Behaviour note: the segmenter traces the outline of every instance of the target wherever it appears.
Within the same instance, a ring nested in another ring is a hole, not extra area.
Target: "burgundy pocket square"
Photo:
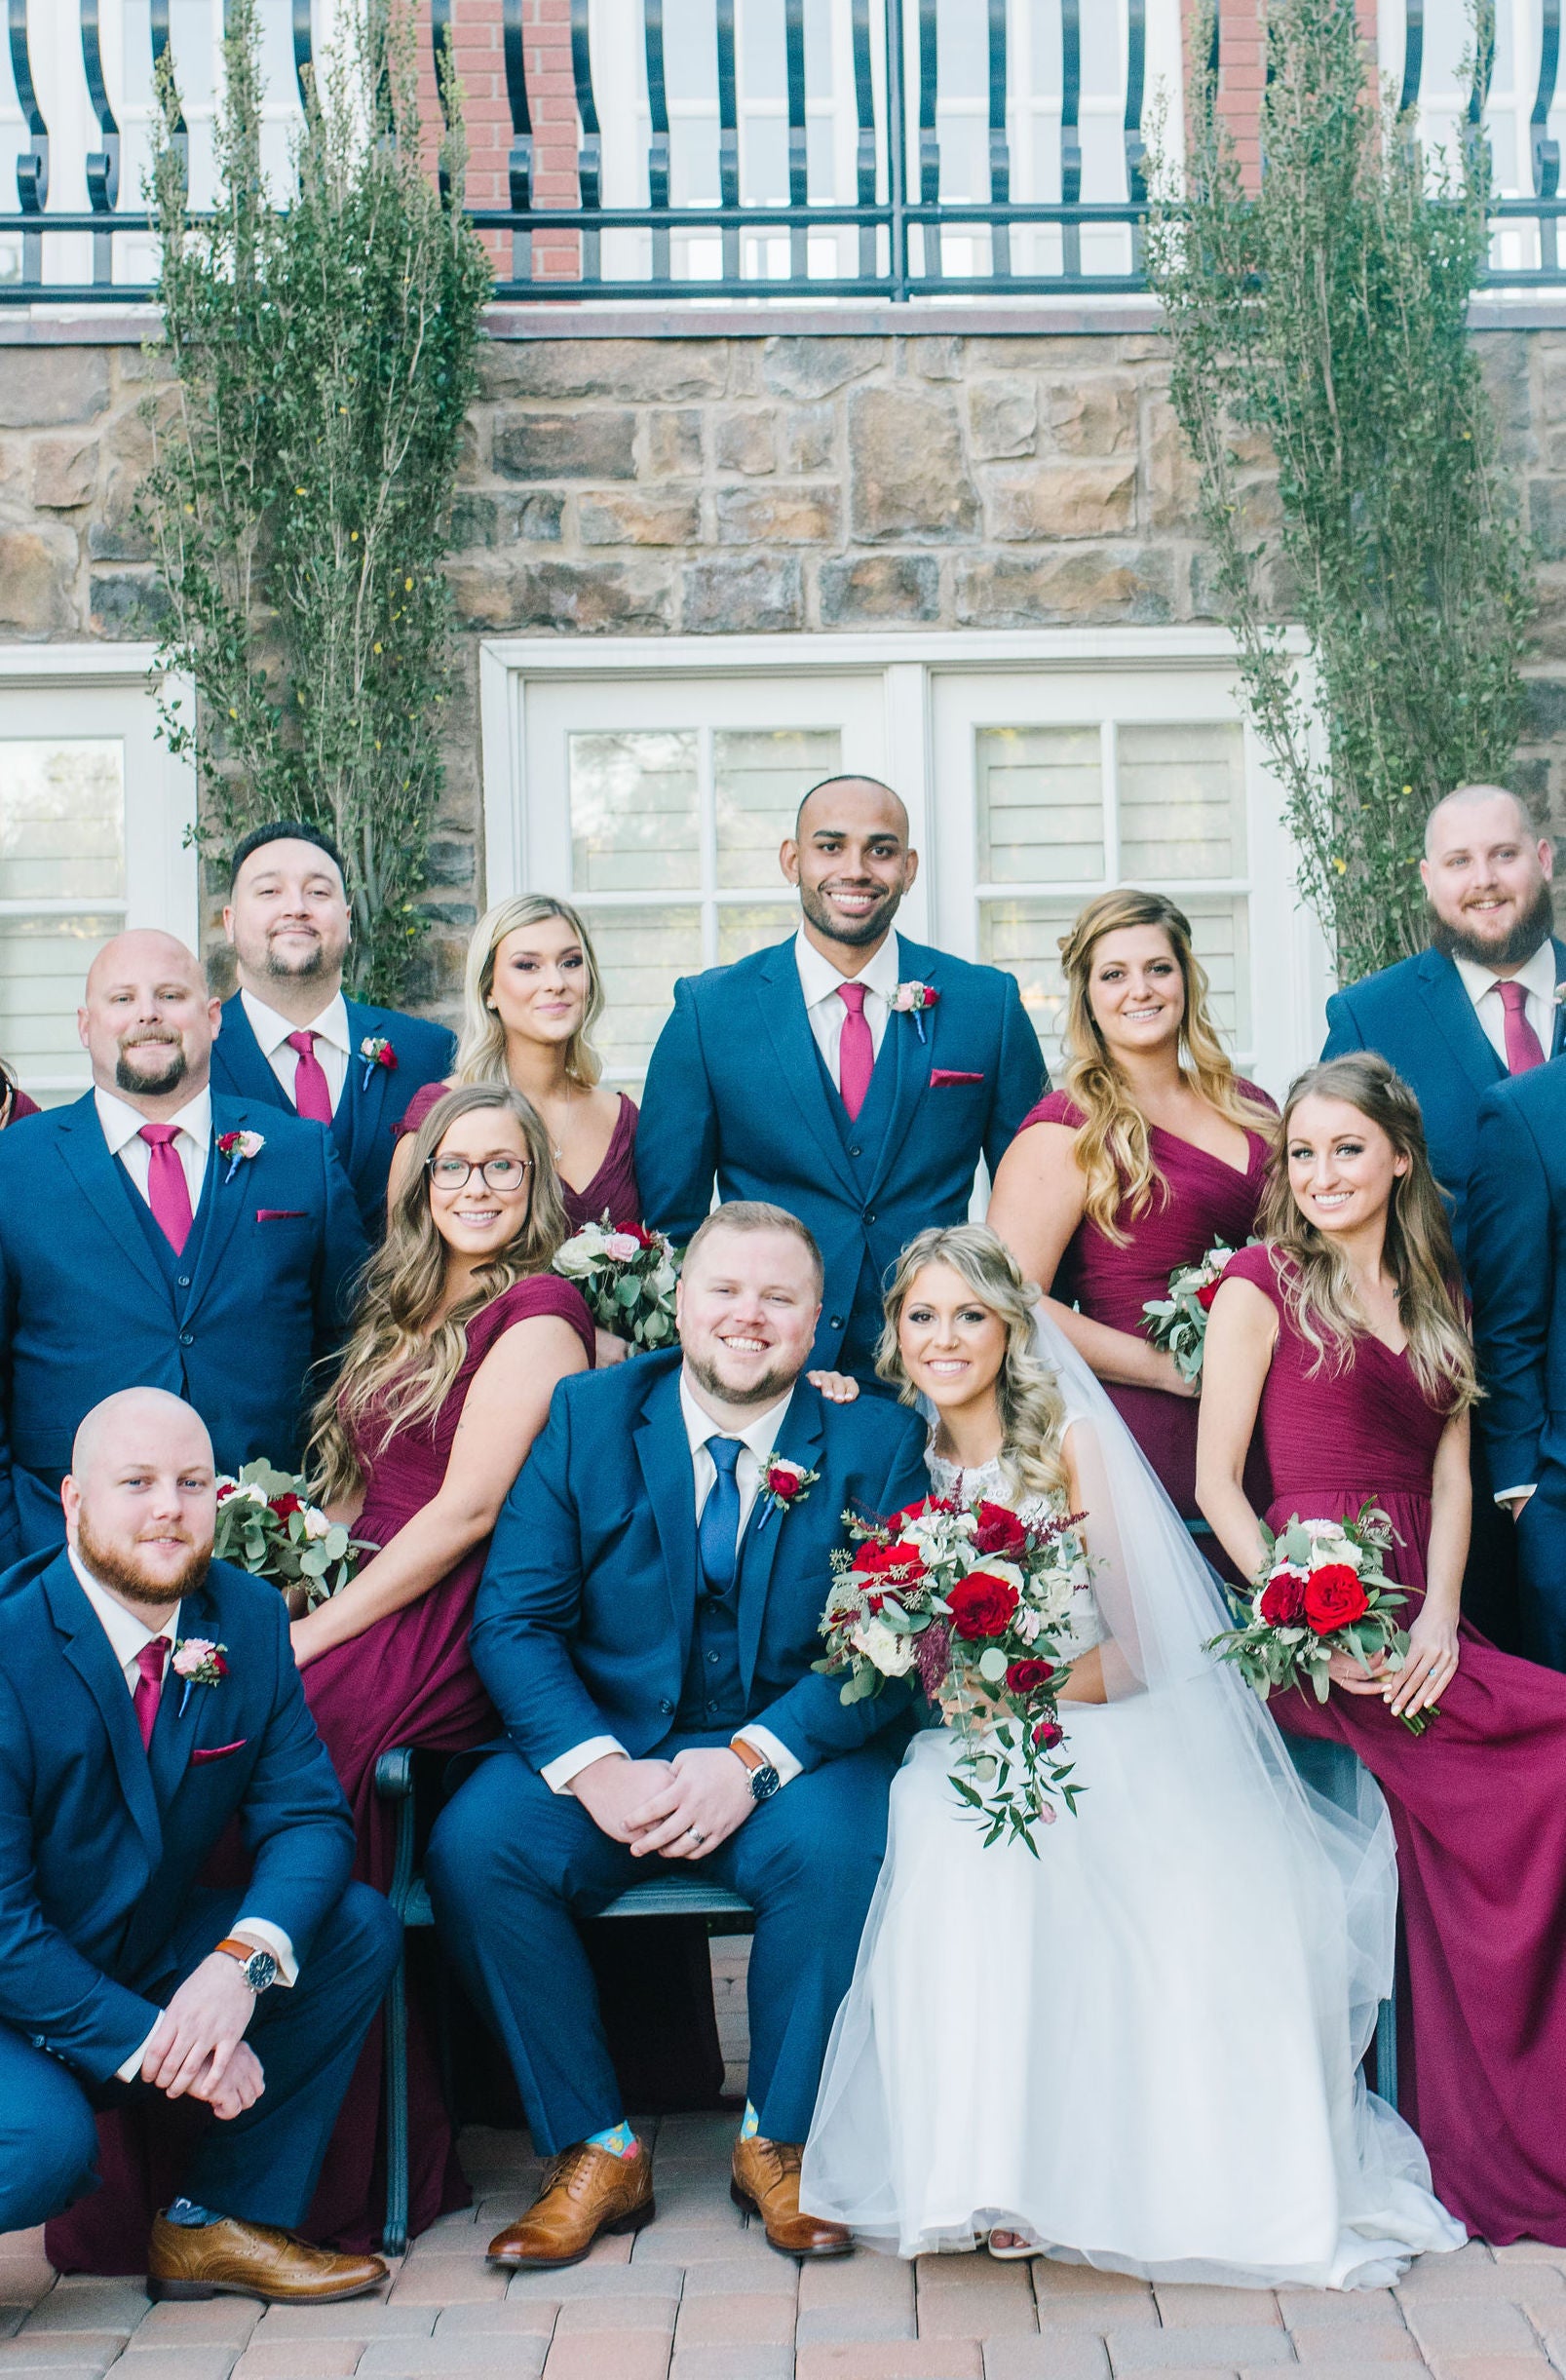
[[[982,1072],[933,1067],[930,1076],[930,1088],[957,1086],[983,1082],[985,1078]]]
[[[292,1209],[259,1209],[254,1212],[257,1223],[283,1219],[308,1219],[308,1210]]]
[[[221,1747],[193,1749],[190,1756],[192,1765],[214,1762],[231,1756],[247,1747],[248,1739],[240,1739]]]

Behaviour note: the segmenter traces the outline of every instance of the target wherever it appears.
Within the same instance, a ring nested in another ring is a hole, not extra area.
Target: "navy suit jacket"
[[[354,1191],[366,1238],[374,1246],[384,1234],[388,1178],[396,1127],[416,1093],[430,1083],[442,1081],[454,1071],[456,1037],[442,1024],[349,1000],[347,1005],[351,1054],[343,1091],[332,1120],[331,1135]],[[221,1030],[211,1052],[212,1089],[295,1116],[296,1112],[257,1042],[238,992],[223,1004]],[[357,1055],[365,1038],[385,1038],[397,1057],[397,1067],[367,1066]]]
[[[677,1348],[561,1381],[542,1431],[502,1511],[479,1589],[471,1642],[472,1656],[516,1750],[537,1771],[592,1737],[612,1734],[634,1758],[647,1754],[672,1731],[694,1629],[699,1558],[692,1461],[678,1392],[682,1358]],[[813,1673],[845,1508],[880,1517],[928,1493],[922,1423],[885,1398],[833,1407],[801,1375],[780,1430],[777,1452],[821,1475],[803,1499],[780,1513],[758,1495],[741,1543],[739,1648],[746,1716],[767,1726],[808,1769],[859,1746],[909,1708],[909,1694],[891,1686],[873,1701],[843,1705],[837,1681]]]
[[[76,1104],[24,1119],[0,1135],[0,1562],[61,1540],[63,1528],[57,1493],[80,1420],[102,1397],[129,1386],[160,1386],[193,1404],[211,1433],[217,1464],[228,1472],[260,1455],[287,1469],[298,1461],[309,1368],[338,1345],[366,1245],[351,1190],[328,1137],[318,1125],[212,1094],[213,1132],[254,1129],[265,1142],[256,1155],[232,1167],[213,1147],[190,1240],[180,1262],[166,1269],[132,1203],[139,1197],[108,1149],[91,1092]]]
[[[635,1149],[645,1220],[684,1243],[708,1211],[715,1176],[720,1200],[764,1200],[782,1205],[810,1226],[826,1266],[822,1317],[812,1360],[831,1364],[839,1350],[866,1256],[884,1282],[904,1247],[922,1228],[966,1220],[979,1156],[993,1173],[1024,1117],[1049,1087],[1038,1041],[1012,977],[903,940],[899,962],[908,980],[924,980],[939,993],[937,1004],[920,1014],[893,1014],[885,1028],[896,1068],[890,1125],[868,1181],[857,1177],[845,1152],[844,1128],[809,1024],[792,940],[676,984],[674,1011],[663,1028],[648,1069]]]
[[[180,1637],[206,1636],[225,1647],[229,1673],[214,1688],[167,1676],[149,1750],[144,1751],[130,1693],[102,1628],[62,1551],[28,1558],[0,1577],[0,1623],[7,1653],[0,1678],[0,2020],[99,2083],[111,2077],[153,2028],[159,2008],[145,1993],[167,1971],[164,1947],[216,1840],[236,1816],[254,1865],[243,1908],[285,1929],[300,1961],[350,1879],[355,1837],[344,1798],[304,1699],[278,1590],[226,1563],[213,1562],[204,1588],[180,1606]]]
[[[1468,1272],[1466,1246],[1469,1234],[1467,1201],[1481,1099],[1496,1085],[1508,1081],[1506,1067],[1481,1027],[1453,960],[1429,948],[1334,994],[1327,1003],[1328,1035],[1321,1054],[1324,1060],[1365,1048],[1383,1055],[1414,1091],[1421,1103],[1432,1170],[1448,1199],[1459,1260]],[[1557,1008],[1549,1056],[1561,1054],[1566,1014]],[[1566,943],[1553,941],[1557,984],[1566,979]]]
[[[1544,1467],[1566,1465],[1566,1064],[1558,1060],[1503,1082],[1486,1094],[1478,1110],[1477,1148],[1469,1189],[1468,1269],[1473,1299],[1475,1339],[1484,1397],[1475,1409],[1497,1489],[1537,1484]]]

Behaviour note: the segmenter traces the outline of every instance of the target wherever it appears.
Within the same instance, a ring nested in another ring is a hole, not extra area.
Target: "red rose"
[[[1197,1293],[1197,1302],[1203,1311],[1209,1311],[1224,1281],[1221,1275],[1216,1279],[1200,1289]]]
[[[781,1469],[775,1469],[768,1472],[766,1484],[772,1494],[785,1502],[790,1501],[799,1492],[802,1482],[799,1475]]]
[[[882,1543],[876,1540],[867,1540],[858,1549],[853,1566],[859,1575],[878,1576],[900,1573],[900,1583],[907,1584],[923,1576],[924,1566],[916,1547],[904,1542]]]
[[[237,1492],[236,1484],[232,1482],[225,1482],[217,1484],[215,1501],[220,1504]]]
[[[304,1510],[303,1500],[293,1491],[286,1491],[281,1495],[271,1500],[271,1508],[280,1518],[286,1518],[294,1513]]]
[[[1036,1747],[1042,1749],[1052,1749],[1063,1741],[1064,1729],[1053,1721],[1047,1720],[1042,1722],[1034,1729],[1032,1741]]]
[[[1008,1507],[982,1500],[978,1505],[974,1542],[975,1551],[984,1555],[1013,1558],[1022,1555],[1026,1548],[1026,1531],[1015,1513]]]
[[[956,1585],[948,1598],[952,1625],[957,1633],[968,1641],[1001,1633],[1010,1623],[1020,1599],[1014,1587],[987,1572],[975,1571]]]
[[[1348,1563],[1325,1564],[1312,1572],[1305,1589],[1304,1615],[1310,1628],[1319,1635],[1325,1635],[1364,1615],[1369,1602],[1358,1575]]]
[[[376,1063],[387,1070],[397,1070],[398,1060],[394,1050],[390,1042],[384,1042],[377,1053]]]
[[[211,1657],[212,1666],[220,1678],[229,1674],[229,1667],[221,1652],[214,1650]]]
[[[1296,1576],[1283,1575],[1270,1581],[1261,1597],[1260,1608],[1261,1617],[1271,1626],[1281,1627],[1297,1625],[1306,1613],[1306,1583]]]
[[[1015,1661],[1009,1665],[1005,1678],[1006,1687],[1014,1695],[1027,1696],[1041,1688],[1054,1676],[1054,1666],[1048,1661],[1034,1658]]]

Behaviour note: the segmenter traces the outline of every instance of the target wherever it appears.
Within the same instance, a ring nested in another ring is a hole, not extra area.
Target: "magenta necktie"
[[[843,1022],[839,1050],[839,1078],[841,1094],[850,1119],[857,1120],[868,1092],[874,1067],[874,1049],[869,1025],[864,1016],[865,985],[847,981],[837,988],[847,1012]]]
[[[165,1658],[169,1649],[169,1639],[161,1635],[150,1641],[137,1652],[136,1661],[140,1675],[132,1695],[144,1749],[149,1749],[161,1700]]]
[[[1505,1011],[1505,1052],[1509,1074],[1517,1075],[1530,1071],[1545,1062],[1545,1054],[1526,1013],[1527,989],[1518,979],[1499,980],[1498,988]]]
[[[148,1199],[152,1213],[176,1255],[181,1254],[192,1226],[192,1209],[186,1173],[175,1147],[180,1127],[149,1124],[139,1127],[139,1136],[150,1150]]]
[[[315,1055],[316,1034],[309,1029],[287,1034],[287,1045],[298,1054],[293,1094],[297,1113],[302,1118],[330,1126],[334,1118],[329,1088],[324,1069]]]

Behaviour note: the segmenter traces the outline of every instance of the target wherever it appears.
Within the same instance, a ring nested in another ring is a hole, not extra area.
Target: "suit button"
[[[856,1159],[859,1158],[861,1154],[861,1150],[859,1146],[852,1146],[848,1152],[851,1158]]]
[[[191,1277],[187,1276],[181,1276],[177,1278],[177,1286],[182,1288],[188,1288],[191,1285]]]
[[[716,1651],[709,1651],[707,1656],[709,1666],[717,1666],[720,1657]]]
[[[837,1330],[843,1327],[843,1318],[835,1315],[829,1318],[829,1325],[832,1329]]]
[[[705,1706],[706,1709],[708,1714],[715,1714],[718,1708],[718,1706],[715,1700],[708,1700]]]
[[[672,1714],[675,1708],[675,1704],[670,1700],[667,1698],[661,1700],[659,1707],[661,1712],[665,1715]]]
[[[179,1343],[185,1347],[194,1345],[195,1333],[188,1331],[182,1331],[179,1335]]]
[[[873,1225],[877,1219],[874,1210],[866,1210],[864,1219],[867,1224]]]

